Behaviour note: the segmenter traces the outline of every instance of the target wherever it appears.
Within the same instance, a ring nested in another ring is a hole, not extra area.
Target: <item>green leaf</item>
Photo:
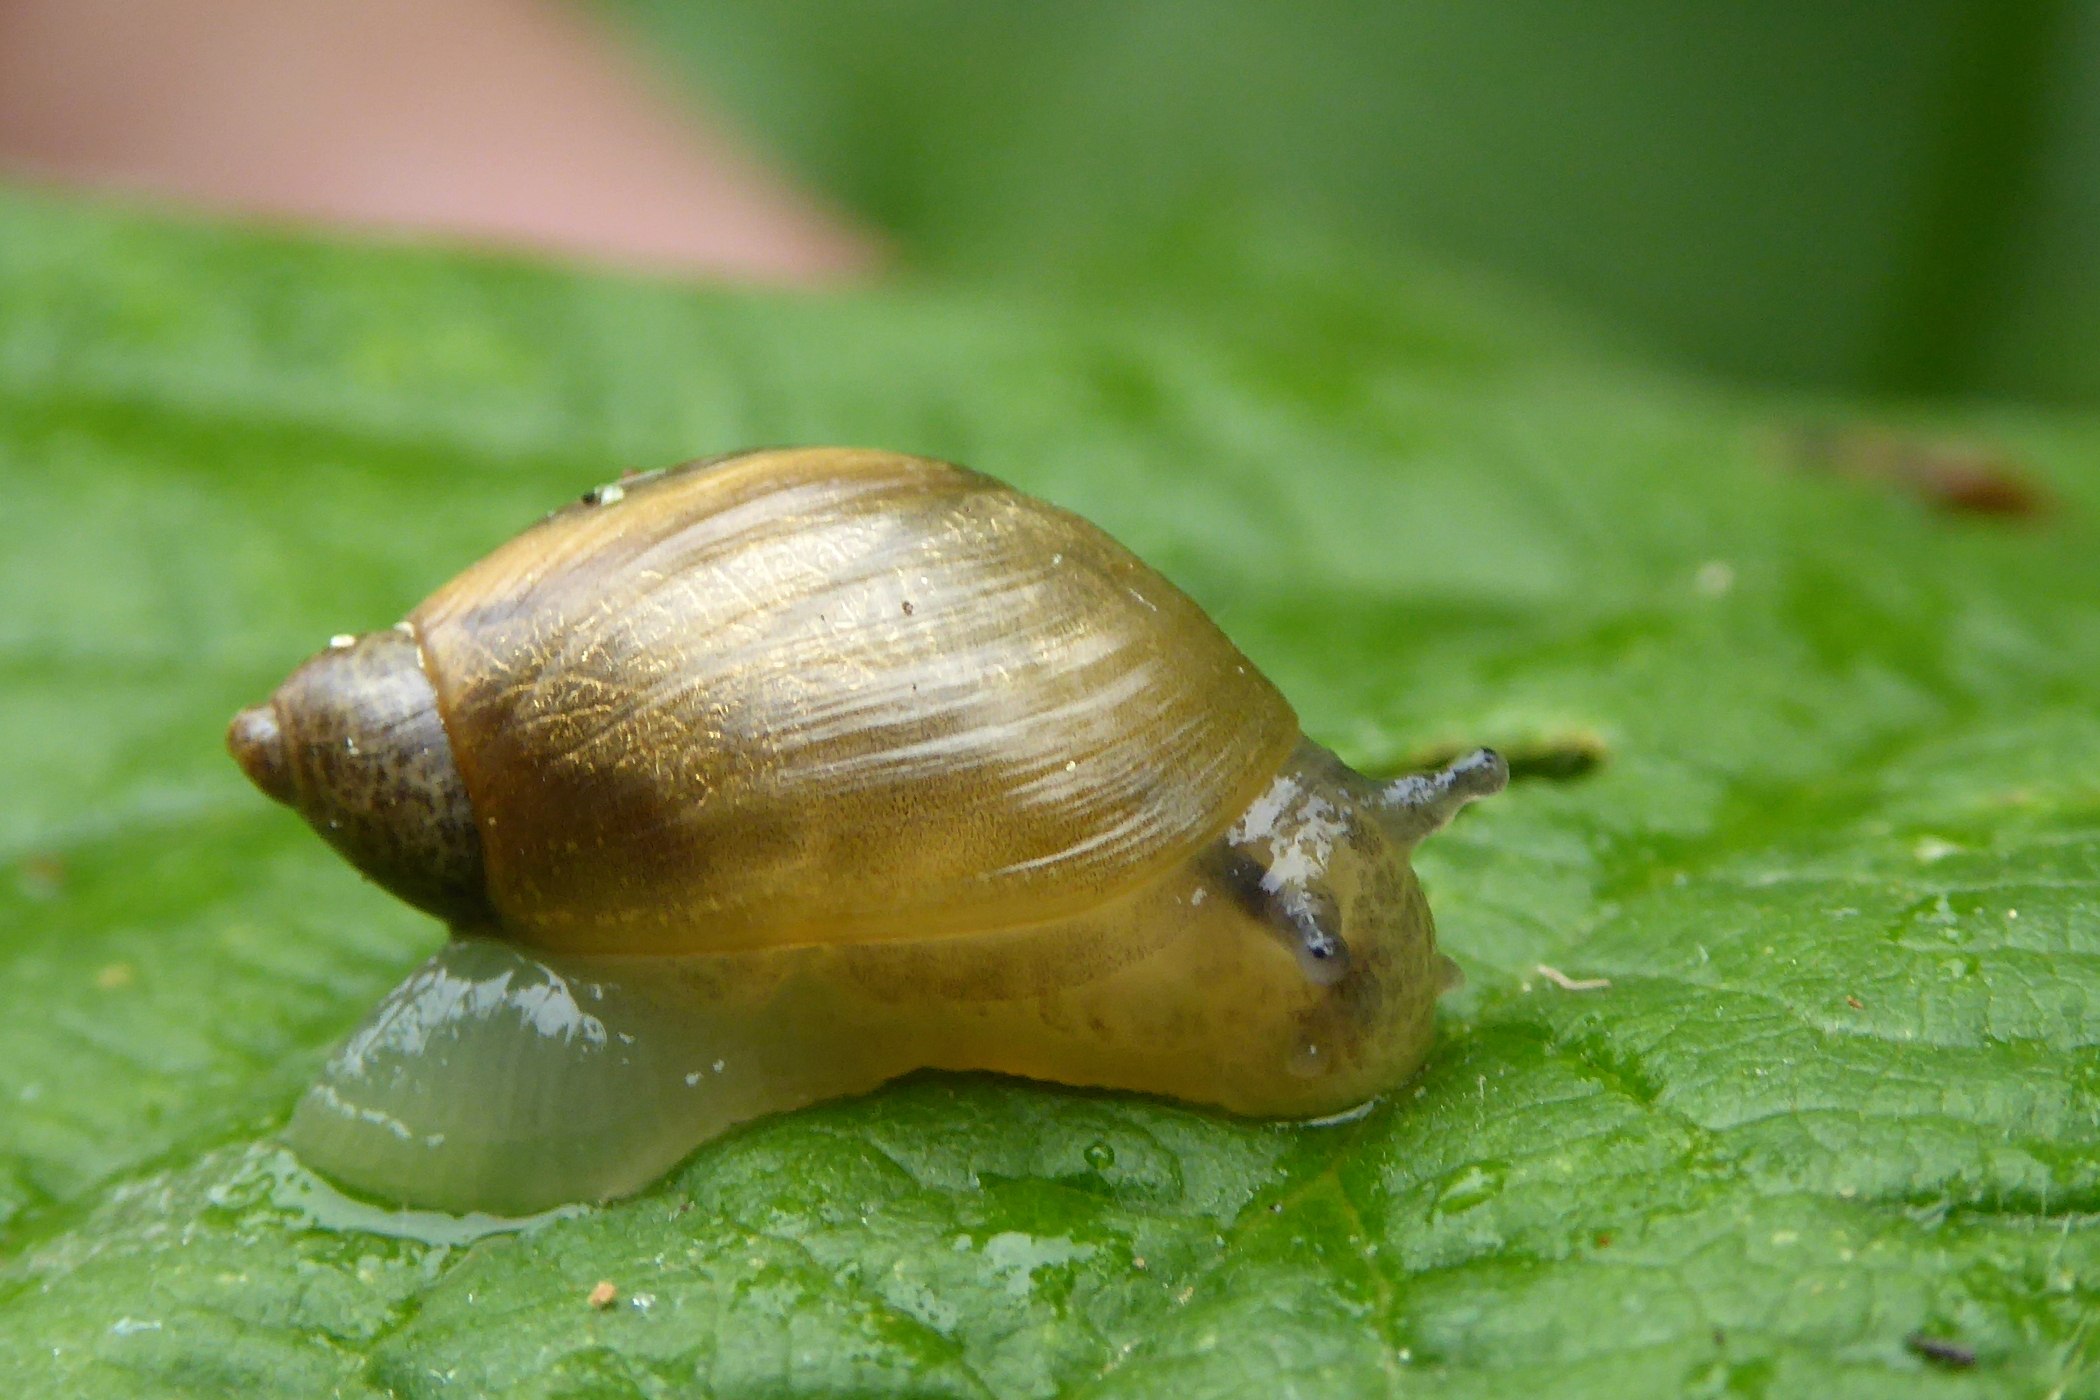
[[[0,772],[0,1373],[18,1394],[1034,1395],[2100,1394],[2100,579],[2100,426],[2010,411],[1908,424],[1914,443],[1982,437],[2056,503],[2029,519],[1959,514],[1872,452],[1787,447],[1802,409],[1528,348],[1506,308],[1469,322],[1453,285],[1377,275],[1278,324],[1003,292],[882,291],[825,299],[696,291],[407,251],[362,250],[198,229],[0,195]],[[219,747],[224,720],[334,630],[377,626],[544,509],[614,474],[750,442],[872,442],[962,459],[1093,516],[1195,593],[1298,704],[1308,730],[1362,766],[1396,768],[1467,741],[1504,743],[1535,773],[1421,852],[1446,946],[1470,972],[1426,1073],[1355,1123],[1317,1128],[1241,1122],[1169,1104],[963,1076],[929,1076],[732,1134],[640,1198],[481,1238],[334,1200],[271,1141],[328,1046],[441,935],[360,882],[297,823],[247,790]],[[1927,1359],[1913,1334],[1974,1350],[1972,1369]],[[1539,967],[1610,986],[1563,991]]]

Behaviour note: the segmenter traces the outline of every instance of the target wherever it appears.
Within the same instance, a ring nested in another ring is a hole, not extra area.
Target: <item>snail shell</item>
[[[307,1161],[351,1187],[420,1205],[513,1212],[632,1191],[732,1123],[879,1084],[914,1068],[988,1069],[1075,1084],[1141,1089],[1269,1117],[1336,1113],[1399,1083],[1427,1053],[1433,1000],[1448,979],[1406,851],[1466,801],[1501,787],[1506,770],[1485,750],[1434,777],[1374,784],[1302,737],[1289,704],[1186,596],[1087,522],[962,468],[896,453],[812,448],[736,455],[602,488],[512,540],[438,590],[396,628],[333,644],[232,724],[228,745],[259,788],[292,806],[369,877],[451,923],[457,936],[354,1032],[295,1113],[290,1138]]]

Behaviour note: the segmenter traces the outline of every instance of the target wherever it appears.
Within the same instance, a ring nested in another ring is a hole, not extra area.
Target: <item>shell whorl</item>
[[[748,455],[626,483],[519,536],[440,590],[411,615],[480,827],[491,899],[508,933],[536,946],[577,951],[704,951],[950,935],[1057,918],[1108,898],[1182,858],[1224,828],[1274,774],[1299,737],[1290,706],[1187,597],[1089,523],[958,467],[890,453],[816,449]]]

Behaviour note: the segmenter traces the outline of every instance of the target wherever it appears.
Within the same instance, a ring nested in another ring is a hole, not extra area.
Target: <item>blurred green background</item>
[[[1309,289],[1273,283],[1269,260],[1278,244],[1329,246],[1335,261],[1374,268],[1404,247],[1542,291],[1641,350],[1749,381],[1858,393],[2086,400],[2100,384],[2100,10],[2068,0],[1769,0],[1695,5],[1648,0],[1290,4],[1283,0],[1081,0],[1028,6],[948,0],[602,0],[800,171],[890,232],[920,270],[1042,286],[1173,293],[1219,305],[1229,284],[1250,316]]]

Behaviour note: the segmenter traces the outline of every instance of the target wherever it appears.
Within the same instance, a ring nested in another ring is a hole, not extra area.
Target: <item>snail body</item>
[[[228,745],[259,788],[296,809],[367,876],[450,923],[457,936],[354,1031],[294,1113],[290,1141],[307,1162],[352,1188],[412,1204],[514,1213],[634,1191],[733,1123],[872,1087],[917,1068],[990,1070],[1071,1084],[1142,1090],[1262,1117],[1317,1117],[1358,1105],[1412,1074],[1428,1049],[1434,1000],[1449,979],[1407,851],[1466,801],[1500,788],[1507,770],[1485,750],[1432,777],[1373,783],[1301,736],[1289,704],[1188,598],[1090,524],[964,469],[895,453],[813,449],[743,454],[603,487],[472,565],[390,630],[339,640],[233,723]]]

